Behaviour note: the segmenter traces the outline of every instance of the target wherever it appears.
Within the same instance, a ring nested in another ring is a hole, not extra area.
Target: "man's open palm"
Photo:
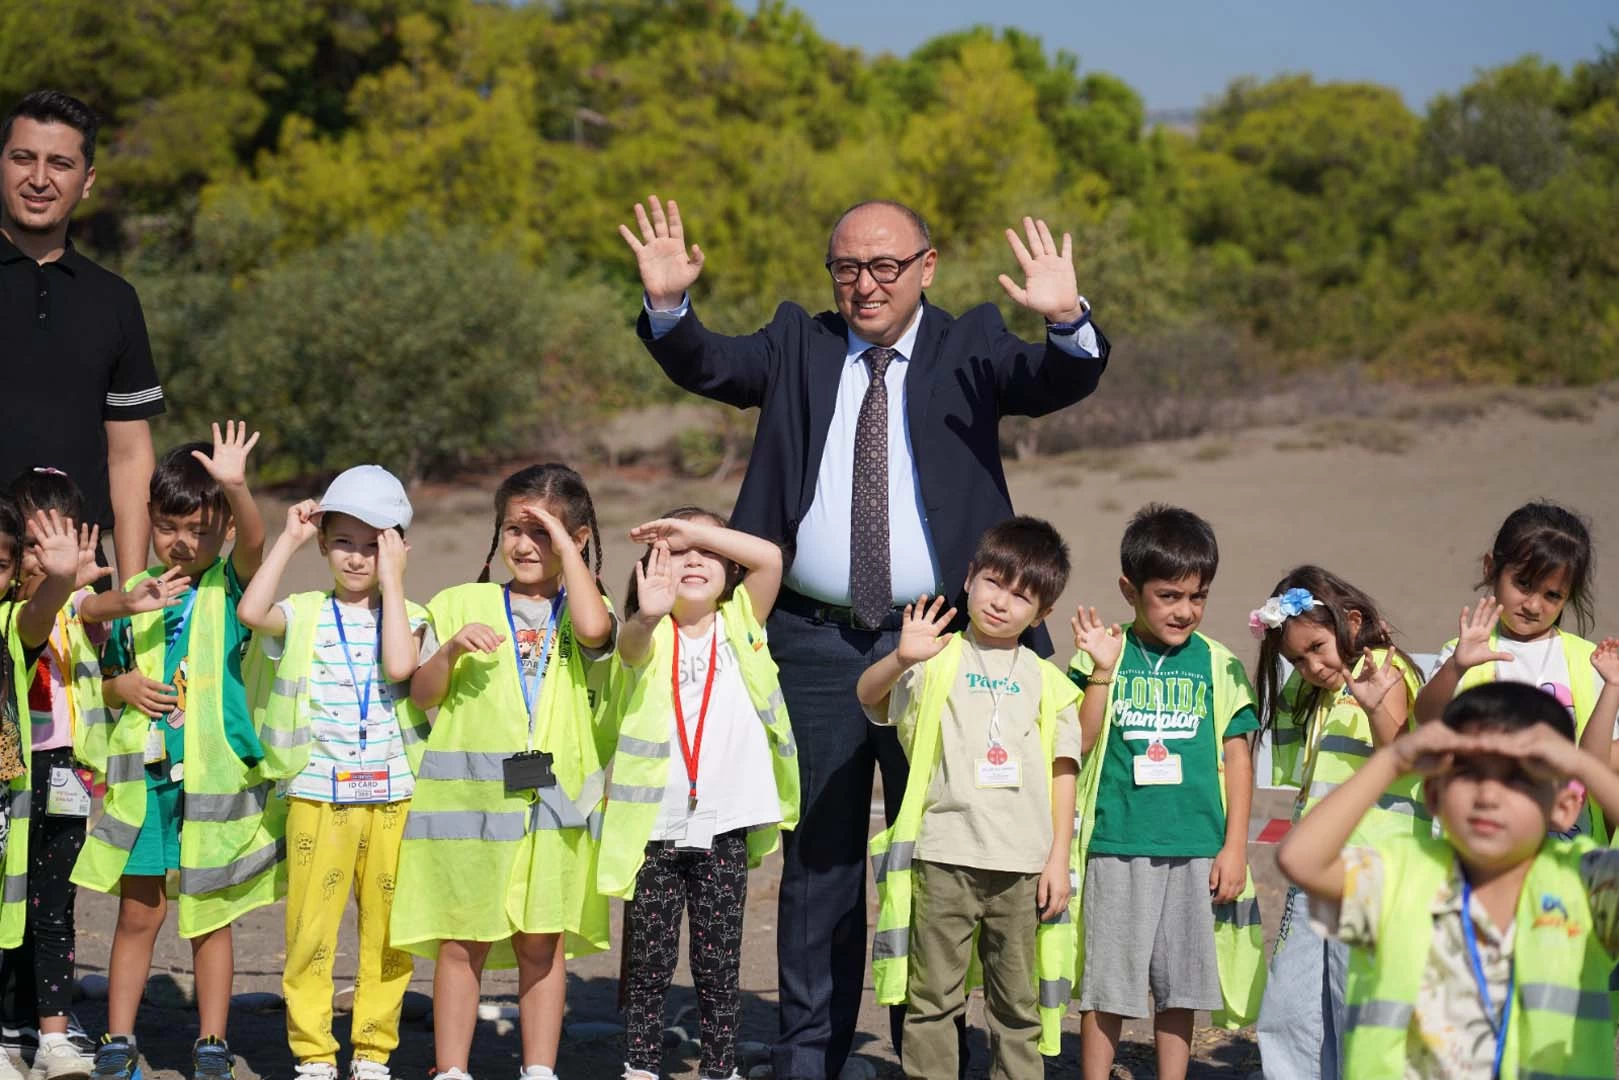
[[[1051,323],[1073,322],[1083,314],[1072,257],[1072,236],[1065,233],[1059,248],[1045,222],[1025,217],[1023,223],[1028,244],[1012,229],[1006,229],[1006,237],[1025,278],[1022,287],[1009,275],[1000,274],[998,280],[1011,298],[1020,305],[1044,316]]]
[[[678,207],[674,200],[669,200],[666,208],[654,193],[645,204],[637,203],[634,210],[640,235],[624,225],[619,226],[620,234],[635,253],[642,282],[648,298],[655,309],[675,308],[700,274],[705,258],[699,246],[692,244],[688,252]]]

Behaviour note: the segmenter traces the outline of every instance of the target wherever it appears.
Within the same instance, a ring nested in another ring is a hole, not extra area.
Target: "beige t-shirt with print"
[[[1435,1080],[1463,1076],[1489,1077],[1494,1063],[1496,1034],[1480,999],[1463,933],[1461,875],[1454,870],[1430,903],[1435,928],[1406,1039],[1405,1080]],[[1318,932],[1349,945],[1373,949],[1381,919],[1385,874],[1382,858],[1373,848],[1353,846],[1344,849],[1345,874],[1344,895],[1341,905],[1311,901],[1311,920]],[[1484,977],[1498,1018],[1512,971],[1515,925],[1497,928],[1476,896],[1471,909]],[[1580,872],[1589,894],[1612,894],[1619,889],[1619,849],[1599,849],[1582,859]],[[1593,934],[1612,953],[1619,944],[1619,904],[1592,904]]]
[[[969,638],[963,641],[958,671],[941,719],[940,758],[929,786],[916,849],[916,857],[933,862],[992,870],[1037,874],[1043,871],[1053,840],[1049,777],[1040,738],[1039,709],[1043,680],[1040,657],[1025,647],[1012,650],[978,649]],[[874,724],[899,724],[901,742],[909,746],[913,733],[904,721],[915,697],[921,693],[928,664],[917,664],[906,670],[891,693],[886,714],[870,708],[865,711]],[[1017,787],[979,787],[980,765],[985,762],[997,696],[1001,748],[1019,765]],[[1058,712],[1053,756],[1080,762],[1081,736],[1075,705]]]

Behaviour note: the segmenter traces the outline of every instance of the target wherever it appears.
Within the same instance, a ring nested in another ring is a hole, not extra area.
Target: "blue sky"
[[[1420,110],[1431,97],[1466,84],[1476,69],[1495,66],[1532,51],[1567,68],[1612,43],[1607,27],[1619,25],[1619,5],[1609,0],[1291,0],[1224,0],[1214,3],[1191,0],[944,0],[793,0],[828,38],[872,52],[906,53],[935,34],[982,23],[1016,26],[1040,35],[1050,49],[1065,48],[1079,55],[1082,70],[1101,70],[1123,77],[1142,94],[1150,110],[1196,107],[1238,75],[1308,71],[1321,80],[1367,80],[1397,87],[1413,109]]]

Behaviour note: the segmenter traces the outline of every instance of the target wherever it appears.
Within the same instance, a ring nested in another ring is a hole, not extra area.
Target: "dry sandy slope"
[[[1397,454],[1351,448],[1299,449],[1322,439],[1317,421],[1297,427],[1014,464],[1008,470],[1017,507],[1052,519],[1073,545],[1075,570],[1053,626],[1061,661],[1070,652],[1062,624],[1081,599],[1121,618],[1127,614],[1116,591],[1118,535],[1131,512],[1150,499],[1179,503],[1208,516],[1218,531],[1224,556],[1204,628],[1248,658],[1254,653],[1245,618],[1287,568],[1301,561],[1318,561],[1372,592],[1415,651],[1430,651],[1454,633],[1455,612],[1471,597],[1479,559],[1504,514],[1537,495],[1565,501],[1589,516],[1598,542],[1598,630],[1619,630],[1619,489],[1613,482],[1619,405],[1607,402],[1584,421],[1552,421],[1522,409],[1500,409],[1462,425],[1408,429],[1413,444]],[[489,481],[484,491],[423,496],[412,537],[410,591],[417,600],[475,575],[490,541]],[[725,507],[736,482],[685,482],[602,473],[590,476],[608,541],[605,580],[619,594],[634,553],[623,534],[634,522],[683,501]],[[774,867],[768,866],[753,878],[745,959],[744,1038],[768,1040],[775,1034]],[[280,908],[259,912],[238,931],[239,989],[278,989],[281,963]],[[570,1011],[579,1019],[613,1018],[618,955],[609,953],[571,966]],[[233,1019],[234,1044],[252,1073],[290,1074],[280,1015]],[[141,1021],[158,1076],[184,1065],[195,1014],[147,1009]],[[104,971],[115,909],[104,896],[83,895],[79,962],[86,971]],[[573,1078],[618,1076],[620,1043],[566,1041],[562,1074]],[[516,1069],[516,1036],[482,1024],[473,1068],[478,1075],[508,1075]],[[1194,1076],[1244,1077],[1255,1059],[1242,1041],[1202,1047]],[[407,1025],[395,1065],[401,1075],[420,1075],[431,1063],[431,1036],[423,1025]],[[893,1070],[884,1017],[867,1002],[858,1050]],[[1268,930],[1274,934],[1281,894],[1268,851],[1254,851]],[[300,559],[288,588],[320,587],[322,566],[312,553]],[[189,970],[188,951],[170,935],[159,950],[159,969]],[[1125,1046],[1121,1075],[1151,1076],[1147,1046]],[[1078,1076],[1073,1041],[1050,1075]],[[347,933],[337,962],[340,976],[353,972],[353,937]],[[670,1014],[693,1001],[683,965]],[[1261,816],[1285,813],[1286,799],[1270,795],[1255,810]],[[497,975],[485,984],[489,995],[512,994],[514,979]],[[695,1062],[669,1059],[670,1076],[694,1076]],[[104,1017],[95,1003],[85,1003],[85,1023],[96,1030]],[[418,963],[416,989],[431,989],[431,965]],[[982,1075],[987,1051],[978,1037],[975,1075]]]

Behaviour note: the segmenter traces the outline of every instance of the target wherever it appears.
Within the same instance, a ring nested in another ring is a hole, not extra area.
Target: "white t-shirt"
[[[310,759],[306,767],[286,784],[286,795],[321,802],[340,802],[336,775],[344,770],[387,771],[387,801],[408,800],[414,793],[414,779],[395,714],[395,701],[409,697],[409,683],[389,684],[379,659],[380,612],[364,604],[336,604],[342,619],[343,636],[339,636],[330,598],[322,601],[317,617],[309,678]],[[269,659],[280,660],[285,639],[262,637],[262,646]],[[372,682],[362,744],[360,703],[368,676]],[[277,604],[290,625],[294,615],[290,600]],[[424,624],[420,618],[411,621],[413,634]]]
[[[698,797],[695,817],[689,808],[689,781],[677,721],[672,709],[669,719],[670,747],[668,777],[661,807],[651,835],[652,840],[690,841],[693,847],[707,848],[711,837],[731,830],[781,822],[768,735],[750,699],[734,650],[727,638],[722,616],[716,613],[711,631],[694,638],[681,633],[680,652],[681,701],[689,740],[695,740],[711,648],[717,637],[715,672],[698,760]],[[646,669],[639,677],[669,679],[669,671]]]
[[[1538,640],[1525,642],[1498,636],[1494,647],[1515,657],[1511,662],[1493,662],[1495,680],[1535,686],[1554,697],[1573,715],[1572,675],[1558,634],[1552,633]],[[1428,676],[1432,678],[1454,653],[1454,646],[1447,646],[1440,654]],[[1600,694],[1603,685],[1601,675],[1592,668],[1580,675],[1593,681],[1593,699]]]

